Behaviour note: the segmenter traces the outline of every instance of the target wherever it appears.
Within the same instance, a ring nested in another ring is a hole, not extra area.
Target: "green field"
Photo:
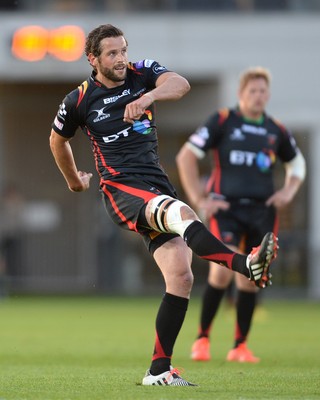
[[[258,307],[249,345],[262,360],[258,365],[248,365],[228,363],[224,360],[233,340],[234,311],[225,305],[220,310],[212,337],[213,359],[207,363],[194,363],[189,358],[189,352],[196,333],[199,310],[199,297],[192,298],[186,320],[176,345],[173,365],[184,369],[183,376],[193,382],[198,383],[199,387],[145,387],[140,384],[143,376],[150,362],[154,339],[154,321],[160,298],[113,298],[75,297],[14,297],[0,301],[0,400],[141,400],[249,399],[320,399],[320,303],[266,300]]]

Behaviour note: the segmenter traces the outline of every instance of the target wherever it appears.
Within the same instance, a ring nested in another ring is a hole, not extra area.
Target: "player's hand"
[[[78,171],[78,177],[79,179],[77,183],[72,185],[69,184],[69,189],[74,192],[80,192],[88,190],[90,186],[90,181],[93,175],[92,173],[88,173],[83,171]]]
[[[145,112],[146,108],[153,102],[151,96],[146,94],[142,96],[138,99],[126,105],[123,121],[128,123],[133,124],[135,120],[139,120]]]
[[[213,199],[209,197],[208,197],[201,199],[198,204],[198,207],[199,213],[203,219],[208,220],[220,210],[225,210],[229,209],[230,205],[230,203],[224,200]]]
[[[89,189],[90,185],[90,181],[93,175],[92,173],[87,173],[82,171],[78,171],[78,174],[83,184],[83,186],[84,190],[85,190]]]
[[[280,209],[286,206],[291,202],[292,198],[292,197],[291,193],[284,188],[282,188],[274,193],[274,194],[267,199],[266,204],[268,206],[273,206],[278,209]]]

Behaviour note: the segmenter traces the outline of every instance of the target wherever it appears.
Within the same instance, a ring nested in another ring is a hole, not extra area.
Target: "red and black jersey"
[[[264,200],[274,193],[273,172],[274,166],[277,159],[284,163],[292,160],[297,155],[297,145],[292,135],[283,125],[266,114],[265,113],[259,122],[246,119],[237,108],[233,109],[223,109],[210,116],[204,125],[198,128],[196,132],[190,136],[189,141],[203,155],[212,149],[215,167],[208,183],[208,191],[223,195],[228,199],[237,199],[246,198],[260,200]]]
[[[153,103],[139,121],[135,121],[133,125],[123,121],[124,112],[126,105],[154,88],[158,77],[169,70],[155,61],[146,59],[135,63],[128,63],[127,76],[123,85],[109,89],[96,80],[94,73],[76,89],[67,95],[61,105],[52,126],[55,132],[67,138],[73,137],[79,126],[90,140],[95,158],[97,170],[102,180],[113,179],[120,173],[136,173],[157,176],[165,174],[159,163],[157,134],[154,107]]]

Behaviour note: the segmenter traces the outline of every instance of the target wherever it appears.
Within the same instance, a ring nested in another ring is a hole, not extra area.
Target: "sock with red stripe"
[[[217,312],[222,299],[226,289],[221,289],[215,288],[208,284],[207,285],[203,296],[202,303],[202,307],[200,320],[200,324],[198,338],[209,337],[212,322]]]
[[[237,347],[241,343],[245,342],[251,326],[252,321],[256,303],[257,293],[252,292],[238,291],[238,297],[236,306],[237,310],[237,321],[235,337],[235,343],[234,347]]]
[[[215,262],[237,272],[249,277],[249,271],[246,266],[246,256],[233,252],[218,239],[206,228],[204,224],[199,221],[195,221],[189,225],[184,234],[184,239],[189,247],[201,258]]]
[[[157,375],[170,370],[171,360],[174,345],[183,323],[188,306],[189,300],[184,298],[167,293],[165,293],[156,318],[156,339],[150,372],[153,375]]]

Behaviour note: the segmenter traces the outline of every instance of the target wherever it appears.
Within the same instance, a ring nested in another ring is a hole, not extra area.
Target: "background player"
[[[258,244],[268,230],[278,234],[278,220],[276,210],[282,208],[292,201],[305,177],[305,161],[292,136],[283,125],[265,113],[265,107],[269,99],[270,73],[265,68],[255,67],[244,71],[240,78],[238,93],[239,102],[236,108],[222,109],[210,116],[204,125],[200,126],[197,130],[182,147],[176,158],[182,185],[192,205],[207,219],[212,233],[235,251],[247,251]],[[245,345],[254,313],[258,288],[241,275],[230,270],[219,268],[211,261],[207,286],[204,293],[198,337],[192,347],[192,360],[205,361],[210,359],[210,343],[209,339],[212,323],[224,294],[234,276],[238,292],[236,307],[237,313],[234,347],[227,355],[227,361],[252,362],[259,361]],[[198,160],[204,157],[211,149],[215,165],[205,189],[200,176]],[[285,169],[285,179],[282,189],[274,190],[273,174],[276,158],[283,162]]]

